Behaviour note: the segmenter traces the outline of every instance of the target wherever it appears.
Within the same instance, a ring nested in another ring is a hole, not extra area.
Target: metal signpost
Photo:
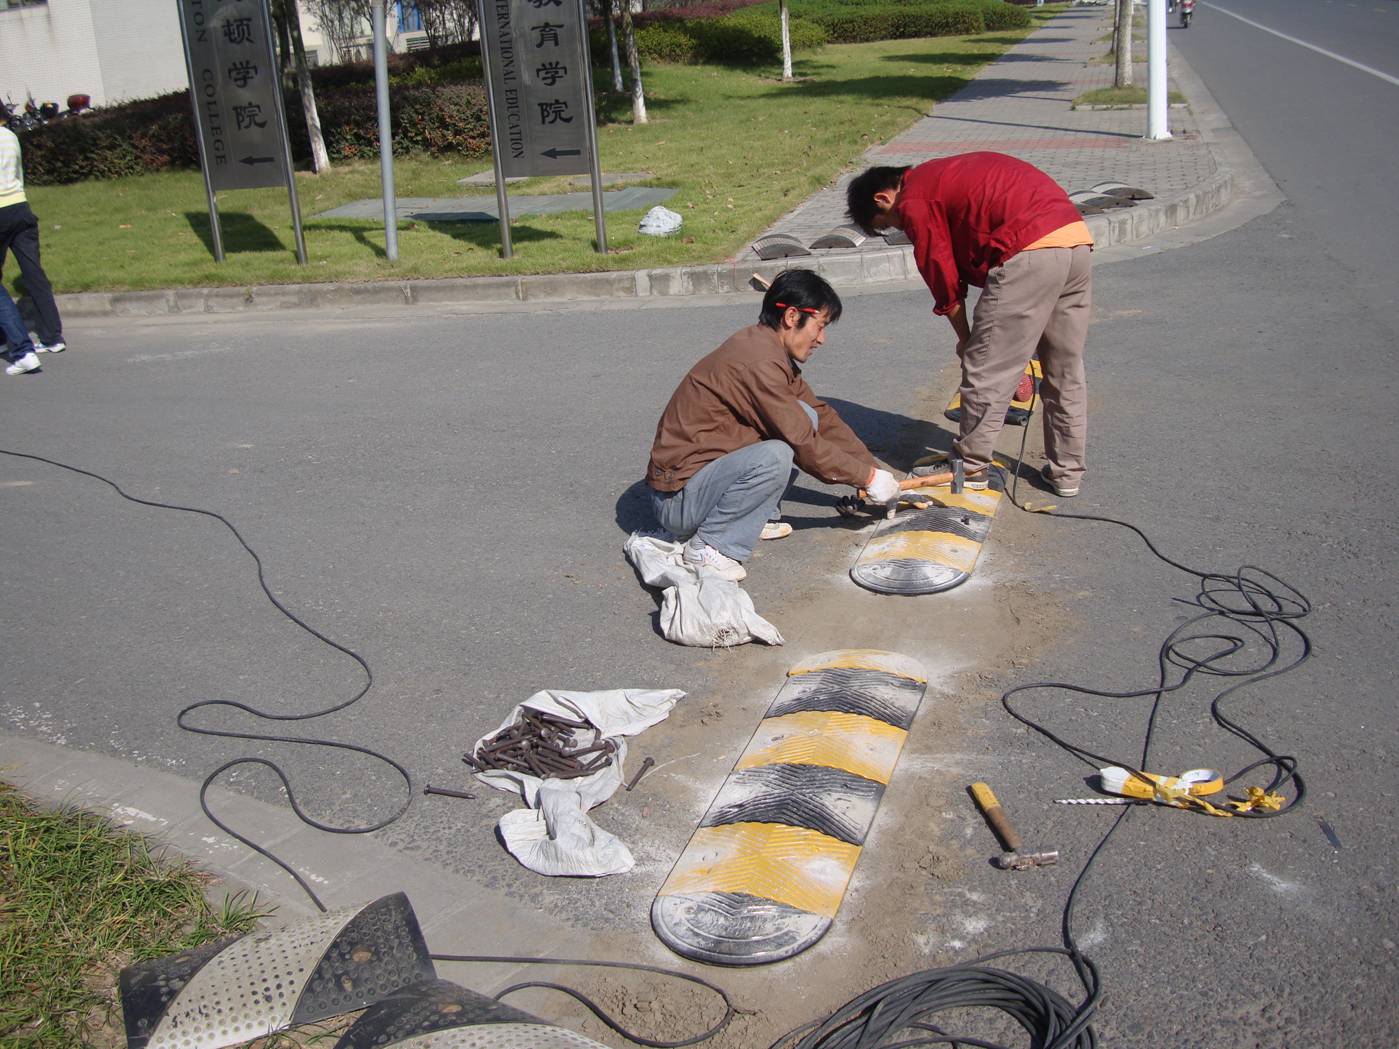
[[[586,17],[583,0],[480,0],[480,21],[501,229],[503,257],[512,257],[505,178],[590,173],[599,253],[607,252]]]
[[[294,179],[271,22],[267,0],[178,0],[200,155],[208,199],[215,258],[222,263],[224,256],[216,195],[219,190],[286,185],[292,214],[298,262],[304,265],[307,260]]]

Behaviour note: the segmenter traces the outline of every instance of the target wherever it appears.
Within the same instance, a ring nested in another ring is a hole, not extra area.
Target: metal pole
[[[496,103],[493,86],[493,61],[485,30],[488,0],[478,0],[478,23],[482,28],[480,32],[481,57],[488,98],[488,114],[492,145],[492,152],[500,226],[503,258],[511,258],[513,254],[510,232],[510,222],[505,179],[502,163],[501,138],[496,121]]]
[[[604,254],[608,251],[606,236],[604,205],[596,127],[595,106],[592,78],[586,0],[578,0],[580,34],[581,40],[581,60],[584,76],[584,87],[586,104],[586,138],[589,157],[598,252]]]
[[[194,66],[184,4],[179,4],[180,24],[190,82],[190,93],[194,126],[210,216],[211,239],[216,262],[222,263],[225,259],[215,192],[212,185],[199,112],[199,104],[193,71]]]
[[[386,15],[386,0],[374,0],[372,12],[374,57],[378,118],[379,142],[385,218],[386,250],[389,261],[398,261],[397,225],[392,152],[392,142],[388,87]]]
[[[1167,0],[1147,0],[1148,20],[1148,125],[1146,138],[1150,140],[1166,140],[1171,138],[1168,115],[1167,36]]]
[[[268,69],[272,71],[277,85],[276,95],[278,102],[275,115],[280,138],[284,179],[286,184],[293,223],[296,254],[300,265],[307,265],[307,257],[303,230],[285,116],[285,104],[273,40],[273,22],[268,0],[264,0],[263,5],[268,30],[267,37]],[[289,6],[289,17],[299,17],[296,5]]]

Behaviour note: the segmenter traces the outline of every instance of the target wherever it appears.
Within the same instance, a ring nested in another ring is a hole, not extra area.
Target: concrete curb
[[[212,786],[207,801],[220,818],[288,861],[313,887],[329,909],[362,904],[395,891],[407,892],[431,950],[444,953],[537,954],[533,946],[546,943],[554,953],[593,958],[593,939],[490,887],[391,849],[373,835],[328,835],[301,821],[290,809]],[[75,805],[168,847],[220,880],[210,892],[216,906],[225,893],[244,891],[278,908],[268,925],[277,926],[318,913],[312,903],[281,869],[224,833],[202,811],[196,782],[121,759],[0,732],[0,771],[41,808]],[[524,977],[549,979],[539,967],[508,962],[472,965],[472,986],[486,994]],[[647,959],[663,962],[667,954],[658,946]]]
[[[158,316],[344,307],[372,305],[405,306],[424,304],[500,305],[726,294],[750,289],[754,272],[768,280],[794,265],[815,270],[839,288],[905,282],[919,277],[909,246],[864,251],[831,252],[785,260],[738,262],[648,270],[348,283],[324,283],[176,289],[145,292],[81,293],[57,297],[64,317]],[[1165,229],[1186,225],[1226,206],[1233,197],[1233,174],[1225,170],[1198,188],[1172,199],[1148,202],[1086,219],[1099,248],[1145,239]]]

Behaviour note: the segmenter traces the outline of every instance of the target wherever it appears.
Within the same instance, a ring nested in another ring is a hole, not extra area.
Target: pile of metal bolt
[[[570,779],[589,775],[611,764],[618,745],[602,736],[590,722],[572,719],[528,708],[521,708],[520,716],[513,724],[482,741],[473,754],[463,754],[463,761],[475,771],[501,769],[545,778]]]

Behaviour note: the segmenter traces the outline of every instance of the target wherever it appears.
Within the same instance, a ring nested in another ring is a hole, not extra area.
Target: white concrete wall
[[[96,43],[105,91],[105,102],[111,103],[155,96],[186,88],[188,83],[177,5],[173,0],[89,0]]]
[[[32,94],[36,102],[55,101],[62,107],[69,93],[91,94],[95,105],[105,98],[105,89],[94,34],[91,9],[92,0],[51,0],[48,4],[0,11],[0,96],[21,107],[27,94]],[[98,0],[107,3],[124,3],[128,0]]]
[[[47,4],[0,11],[0,95],[19,105],[30,92],[37,102],[54,101],[63,107],[69,94],[89,94],[95,106],[162,94],[188,86],[175,0],[51,0]]]

